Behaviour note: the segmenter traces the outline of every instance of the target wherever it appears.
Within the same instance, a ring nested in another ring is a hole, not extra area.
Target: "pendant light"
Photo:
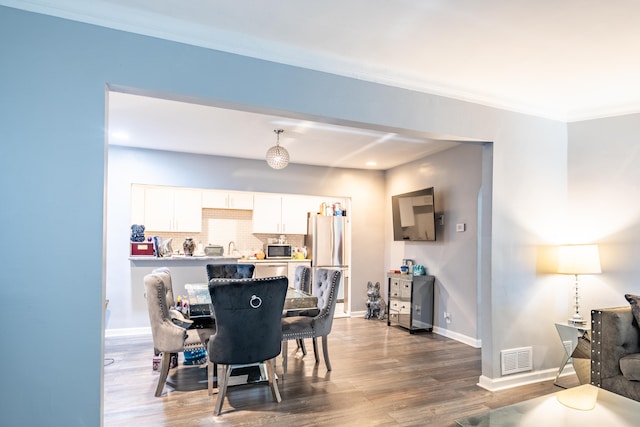
[[[271,168],[276,169],[283,169],[288,165],[289,161],[289,154],[287,150],[279,145],[279,140],[280,134],[285,131],[281,129],[275,129],[274,132],[276,133],[277,137],[276,145],[270,148],[269,149],[266,154],[266,159],[267,163]]]

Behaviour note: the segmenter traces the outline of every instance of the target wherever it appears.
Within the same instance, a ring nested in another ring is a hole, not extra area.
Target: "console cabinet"
[[[408,329],[411,334],[416,330],[425,330],[432,331],[434,318],[434,292],[435,276],[415,276],[408,274],[387,273],[388,285],[387,299],[388,303],[388,326],[395,325],[401,326]]]

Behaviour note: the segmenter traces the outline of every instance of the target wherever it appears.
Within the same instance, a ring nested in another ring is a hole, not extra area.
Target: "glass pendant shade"
[[[271,168],[276,169],[283,169],[288,165],[289,161],[289,154],[287,150],[279,145],[279,135],[284,131],[280,129],[274,131],[277,135],[277,140],[276,145],[270,148],[269,149],[266,154],[266,159],[267,163]]]

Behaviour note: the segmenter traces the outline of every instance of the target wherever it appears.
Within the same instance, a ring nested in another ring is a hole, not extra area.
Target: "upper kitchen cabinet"
[[[211,190],[204,190],[202,193],[202,208],[225,209],[229,209],[252,210],[254,201],[253,198],[253,193],[243,192],[234,192]]]
[[[202,202],[201,191],[197,190],[166,187],[146,187],[144,190],[144,224],[146,230],[170,232],[201,232],[202,226]]]
[[[270,234],[307,234],[307,213],[317,211],[317,199],[312,197],[302,196],[284,196],[272,194],[254,194],[253,222],[253,233]]]

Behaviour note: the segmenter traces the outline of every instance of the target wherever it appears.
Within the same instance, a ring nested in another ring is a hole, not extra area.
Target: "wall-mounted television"
[[[394,241],[436,241],[436,219],[434,199],[434,189],[431,187],[421,190],[392,196],[392,209]]]

